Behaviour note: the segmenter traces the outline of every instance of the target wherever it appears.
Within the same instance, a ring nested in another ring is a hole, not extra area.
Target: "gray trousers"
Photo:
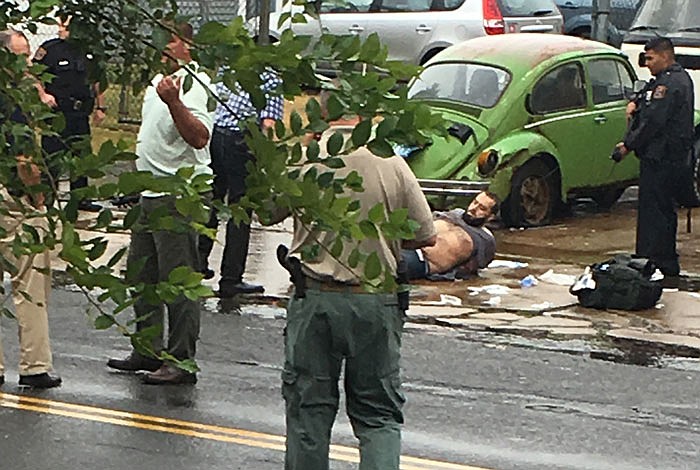
[[[159,282],[167,281],[170,274],[176,267],[187,266],[194,271],[198,270],[199,264],[197,244],[198,235],[194,230],[178,231],[162,230],[152,231],[145,228],[150,217],[168,215],[179,221],[188,222],[175,208],[175,196],[164,196],[155,198],[141,197],[141,214],[132,231],[127,261],[127,272],[132,273],[140,263],[145,263],[135,274],[135,281],[147,284],[147,288],[153,290]],[[152,343],[153,350],[158,353],[164,349],[163,338],[164,312],[166,306],[168,311],[168,338],[166,351],[179,360],[194,359],[200,327],[200,309],[198,301],[187,299],[184,295],[180,295],[170,302],[155,304],[143,295],[135,301],[134,308],[137,320],[137,331],[142,332],[147,329],[160,331],[155,336]]]

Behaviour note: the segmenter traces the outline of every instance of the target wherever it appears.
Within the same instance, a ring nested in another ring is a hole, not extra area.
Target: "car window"
[[[589,72],[589,76],[591,83],[592,95],[594,104],[600,104],[617,101],[624,100],[626,96],[625,89],[617,62],[618,61],[607,59],[589,61],[588,66]]]
[[[559,67],[549,72],[540,79],[534,87],[530,101],[530,107],[533,113],[538,114],[543,114],[560,111],[585,107],[586,103],[586,96],[584,82],[580,64],[576,63],[571,63]]]
[[[493,67],[478,64],[460,63],[439,63],[427,67],[412,84],[408,92],[409,98],[428,99],[442,99],[460,102],[475,106],[486,108],[493,107],[498,101],[510,81],[510,74],[504,70]]]
[[[431,0],[382,0],[381,2],[380,11],[395,12],[416,12],[429,11],[431,7]]]
[[[625,96],[628,100],[630,98],[633,92],[635,79],[629,69],[620,61],[616,61],[617,66]]]
[[[560,13],[552,0],[498,0],[499,7],[502,15],[506,17],[523,16],[540,16]]]
[[[443,11],[454,10],[458,8],[463,4],[465,0],[432,0],[430,7],[430,11]]]
[[[357,13],[369,11],[374,0],[321,0],[320,13]],[[376,0],[373,3],[378,3]]]

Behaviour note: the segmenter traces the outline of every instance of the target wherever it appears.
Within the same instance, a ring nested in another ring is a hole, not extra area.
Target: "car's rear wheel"
[[[534,159],[529,161],[518,170],[512,179],[511,192],[504,203],[502,214],[505,224],[511,226],[539,226],[548,224],[551,220],[552,212],[556,201],[560,200],[556,190],[556,169],[551,168],[543,161],[539,159]]]
[[[624,192],[624,188],[608,188],[597,191],[593,194],[591,196],[601,210],[609,210],[617,201]]]

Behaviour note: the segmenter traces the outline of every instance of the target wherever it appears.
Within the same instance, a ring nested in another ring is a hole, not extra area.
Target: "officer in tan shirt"
[[[327,470],[331,430],[338,409],[339,397],[338,383],[343,365],[348,414],[355,434],[360,442],[360,468],[370,470],[399,470],[403,396],[400,390],[399,362],[403,315],[395,292],[369,293],[361,285],[362,262],[353,270],[346,261],[355,245],[344,242],[344,250],[336,260],[329,252],[338,234],[316,230],[308,230],[296,217],[292,253],[300,254],[304,248],[318,244],[323,246],[313,260],[302,260],[302,269],[306,276],[306,289],[303,296],[295,295],[288,305],[283,378],[283,393],[286,403],[287,436],[285,470]],[[401,157],[380,158],[374,155],[366,148],[361,148],[342,158],[346,166],[336,171],[336,179],[355,171],[363,178],[363,192],[346,191],[345,195],[359,201],[361,214],[358,220],[366,219],[370,209],[379,203],[383,203],[387,215],[399,209],[408,209],[408,216],[420,225],[413,240],[390,240],[380,233],[377,239],[367,238],[358,243],[360,251],[365,254],[376,253],[385,269],[392,275],[396,275],[401,247],[415,249],[433,244],[436,234],[430,209],[415,177]]]

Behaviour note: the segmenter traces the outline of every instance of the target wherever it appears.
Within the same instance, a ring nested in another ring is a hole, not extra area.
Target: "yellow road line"
[[[285,448],[285,437],[277,435],[167,418],[136,413],[43,399],[34,397],[0,393],[0,407],[12,408],[116,425],[231,443],[283,452]],[[487,469],[442,461],[406,456],[401,456],[401,470],[443,469],[448,470],[489,470]],[[337,445],[331,445],[330,459],[354,463],[360,462],[357,448]]]

